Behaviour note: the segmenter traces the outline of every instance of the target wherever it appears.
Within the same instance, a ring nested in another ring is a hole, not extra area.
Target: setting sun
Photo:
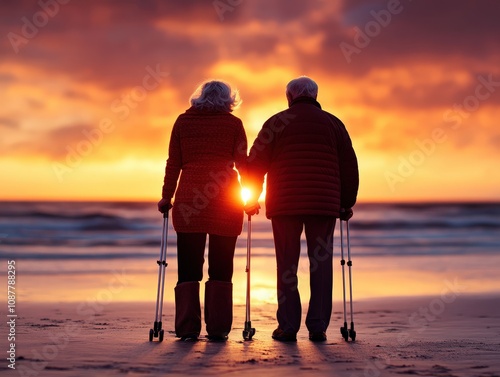
[[[242,188],[241,191],[241,196],[245,204],[247,204],[249,199],[251,198],[251,193],[250,189],[246,188]]]

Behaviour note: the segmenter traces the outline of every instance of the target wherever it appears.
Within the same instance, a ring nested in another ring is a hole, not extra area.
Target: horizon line
[[[360,204],[431,204],[435,203],[442,204],[453,204],[482,203],[486,204],[491,203],[500,203],[500,198],[464,198],[450,199],[430,198],[428,199],[397,199],[393,200],[383,199],[362,199],[357,201],[355,205]],[[0,203],[33,203],[37,202],[72,203],[155,203],[159,200],[151,199],[127,198],[129,199],[91,198],[69,198],[65,199],[41,198],[0,198]],[[261,205],[265,205],[265,200],[258,201]]]

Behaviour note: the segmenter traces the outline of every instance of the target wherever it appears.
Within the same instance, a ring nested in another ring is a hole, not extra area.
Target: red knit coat
[[[241,173],[245,166],[247,153],[247,139],[241,120],[227,112],[210,112],[198,110],[192,107],[177,118],[172,131],[162,193],[162,198],[171,199],[175,195],[175,200],[172,211],[173,225],[176,232],[214,234],[224,236],[236,236],[241,233],[243,220],[243,204],[238,174],[234,167]]]

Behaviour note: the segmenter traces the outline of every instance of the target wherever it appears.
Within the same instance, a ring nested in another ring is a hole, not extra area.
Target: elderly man
[[[306,321],[310,341],[325,341],[332,308],[333,271],[332,266],[333,244],[333,233],[337,217],[346,220],[352,216],[352,207],[356,201],[359,181],[357,159],[348,133],[344,125],[337,117],[323,110],[317,100],[318,86],[313,80],[304,76],[293,80],[285,87],[289,108],[276,114],[265,122],[250,151],[248,159],[248,168],[254,184],[254,197],[245,208],[246,214],[257,214],[259,207],[257,199],[262,189],[265,174],[267,173],[266,216],[271,219],[275,245],[277,264],[278,307],[277,314],[278,327],[271,336],[278,341],[295,341],[301,322],[301,303],[298,288],[297,272],[300,254],[300,239],[303,228],[306,236],[310,276],[310,298]]]

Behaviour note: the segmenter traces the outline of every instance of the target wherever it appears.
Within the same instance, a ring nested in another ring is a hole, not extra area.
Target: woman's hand
[[[171,200],[164,198],[162,198],[158,203],[158,208],[159,212],[164,213],[168,212],[173,206],[171,203]]]

